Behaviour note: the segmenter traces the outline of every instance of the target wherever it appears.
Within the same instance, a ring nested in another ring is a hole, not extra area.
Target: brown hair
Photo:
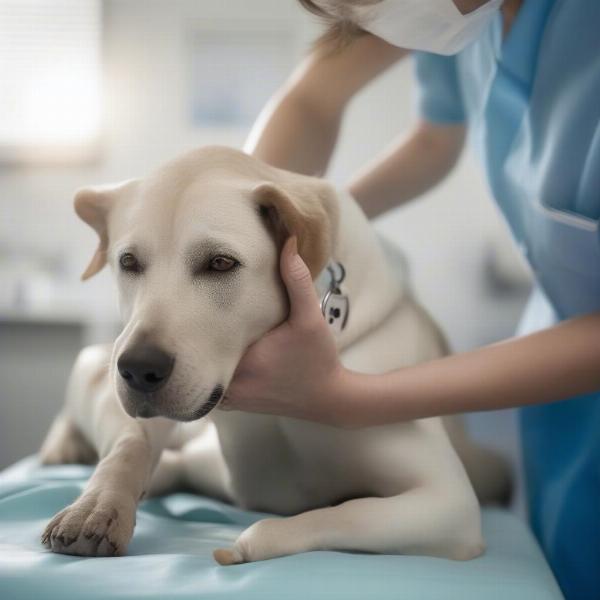
[[[325,23],[327,28],[324,34],[317,39],[316,44],[317,47],[326,47],[331,50],[336,50],[344,47],[360,36],[367,33],[350,18],[350,12],[344,7],[342,2],[332,2],[336,7],[336,14],[331,14],[322,8],[312,0],[299,0],[299,2],[306,10],[322,19]],[[352,6],[374,4],[382,0],[344,0],[345,4]]]

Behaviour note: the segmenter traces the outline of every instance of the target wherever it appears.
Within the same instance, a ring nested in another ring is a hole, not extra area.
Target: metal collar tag
[[[344,279],[346,274],[345,269],[341,263],[335,262],[328,265],[326,269],[330,277],[329,285],[322,297],[320,305],[322,313],[333,332],[337,334],[341,333],[346,326],[349,314],[350,304],[348,296],[342,293],[340,286]]]

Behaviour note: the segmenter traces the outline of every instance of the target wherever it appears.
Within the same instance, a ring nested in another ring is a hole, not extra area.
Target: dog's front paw
[[[115,556],[124,554],[133,533],[135,522],[136,503],[129,496],[112,493],[88,493],[60,512],[51,520],[41,538],[42,544],[54,552],[58,553],[83,556]]]

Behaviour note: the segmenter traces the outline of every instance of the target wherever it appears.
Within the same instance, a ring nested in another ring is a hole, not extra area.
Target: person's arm
[[[304,174],[321,175],[325,172],[336,144],[343,115],[348,102],[364,87],[385,70],[407,54],[405,50],[394,47],[373,36],[365,34],[340,50],[319,46],[300,66],[284,86],[269,102],[254,125],[243,150],[274,166]],[[394,144],[360,171],[349,184],[349,190],[369,217],[374,217],[423,193],[441,181],[454,166],[464,145],[465,127],[459,123],[438,124],[421,119],[401,141]]]
[[[363,34],[341,49],[332,49],[325,45],[317,46],[293,74],[287,83],[269,102],[257,120],[244,147],[245,151],[274,166],[308,175],[321,175],[325,172],[336,143],[344,110],[352,97],[372,80],[409,52],[393,46],[369,34]]]
[[[600,389],[600,313],[575,318],[539,332],[479,349],[379,375],[366,375],[347,370],[340,364],[332,335],[322,316],[309,271],[295,251],[292,239],[285,245],[281,259],[281,274],[290,298],[290,314],[289,319],[253,345],[245,355],[227,392],[223,408],[282,415],[311,420],[344,427],[361,427],[469,411],[481,411],[553,402]]]
[[[438,124],[423,120],[418,122],[405,138],[391,147],[364,167],[349,184],[349,192],[359,203],[369,218],[373,218],[422,194],[438,183],[451,171],[459,157],[464,144],[466,127],[462,124]]]
[[[377,376],[359,374],[346,371],[341,377],[331,404],[338,406],[337,417],[342,425],[355,426],[373,425],[396,421],[466,412],[491,410],[548,403],[600,390],[600,312],[568,320],[547,329],[518,338],[514,338],[469,352],[455,355]]]

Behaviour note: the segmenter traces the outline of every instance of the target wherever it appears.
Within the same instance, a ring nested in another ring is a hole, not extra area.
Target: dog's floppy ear
[[[80,218],[94,229],[99,237],[99,245],[87,267],[81,277],[83,281],[90,278],[102,269],[106,263],[109,239],[108,234],[108,216],[111,209],[121,192],[135,183],[135,181],[128,181],[123,183],[114,185],[84,188],[76,192],[74,203],[75,211]]]
[[[268,218],[280,245],[291,235],[296,235],[298,242],[298,252],[307,265],[314,279],[325,266],[331,254],[338,221],[338,207],[336,193],[329,184],[316,178],[300,177],[288,185],[279,185],[269,182],[262,182],[254,188],[252,194],[262,214]]]

